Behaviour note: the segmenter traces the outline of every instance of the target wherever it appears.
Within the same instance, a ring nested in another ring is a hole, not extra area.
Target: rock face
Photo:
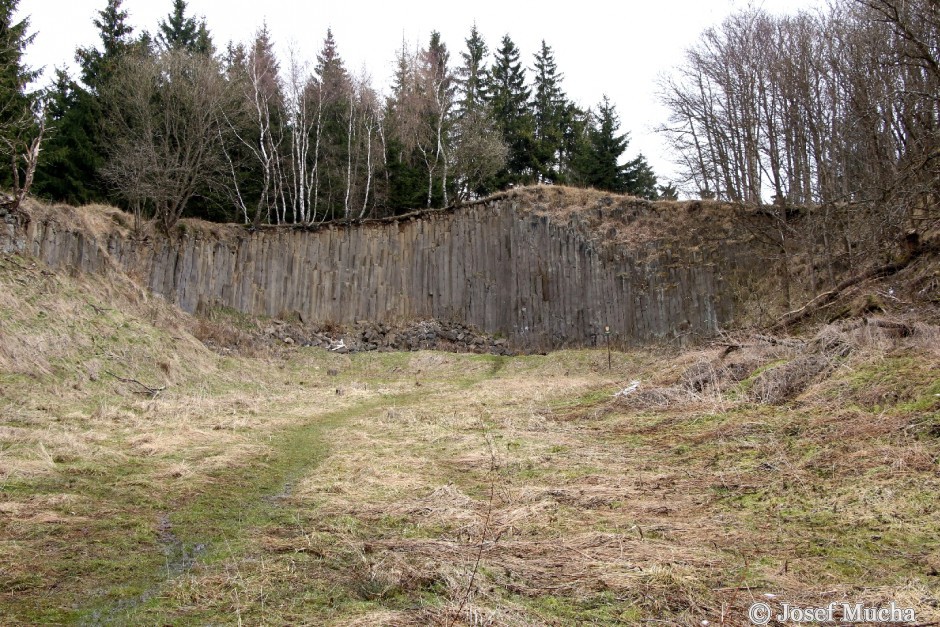
[[[514,347],[536,350],[603,343],[605,325],[617,344],[626,345],[712,333],[732,316],[732,299],[722,277],[719,247],[707,252],[651,237],[634,246],[610,243],[585,231],[577,214],[553,215],[531,211],[511,197],[478,203],[461,209],[432,212],[356,225],[327,224],[317,229],[270,227],[252,232],[238,226],[185,221],[170,238],[150,232],[145,238],[131,236],[126,217],[115,210],[55,207],[34,210],[25,224],[5,223],[0,235],[0,249],[30,253],[53,266],[95,273],[117,268],[189,313],[206,306],[224,306],[255,315],[299,317],[305,323],[350,325],[358,321],[395,322],[432,319],[462,323],[507,339]],[[626,222],[610,232],[632,228]]]

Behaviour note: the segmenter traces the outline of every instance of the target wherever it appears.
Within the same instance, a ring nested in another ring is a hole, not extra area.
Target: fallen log
[[[844,291],[865,281],[893,275],[907,267],[915,260],[932,248],[928,246],[918,245],[909,249],[909,254],[902,260],[873,268],[844,280],[834,288],[817,296],[798,309],[786,313],[782,316],[769,328],[773,331],[780,331],[788,328],[806,319],[819,310],[837,300]]]

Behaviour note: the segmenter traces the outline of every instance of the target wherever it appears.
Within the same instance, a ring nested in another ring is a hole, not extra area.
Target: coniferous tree
[[[535,54],[533,95],[531,107],[534,126],[533,151],[533,159],[537,168],[539,181],[558,182],[561,178],[560,161],[567,121],[568,103],[560,84],[564,76],[558,72],[552,48],[543,39],[539,52]]]
[[[108,0],[106,6],[93,21],[101,39],[100,47],[78,48],[75,56],[80,68],[81,84],[74,80],[63,70],[58,70],[49,98],[50,135],[36,174],[35,194],[78,205],[107,198],[107,188],[98,172],[105,162],[109,138],[100,122],[105,116],[106,103],[102,102],[99,93],[111,78],[120,60],[134,49],[132,29],[127,22],[128,14],[122,7],[122,0]]]
[[[347,185],[350,142],[350,119],[353,114],[352,82],[338,51],[331,29],[328,29],[314,69],[314,84],[315,98],[319,109],[315,140],[315,152],[314,213],[327,218],[335,218],[344,215],[344,202]]]
[[[163,50],[182,50],[190,53],[207,54],[214,54],[214,47],[205,20],[186,16],[187,4],[185,0],[174,0],[172,11],[165,20],[160,21],[158,27],[157,42]]]
[[[24,64],[23,57],[26,47],[34,40],[34,35],[28,34],[29,18],[14,22],[18,0],[0,0],[0,155],[5,166],[0,171],[0,185],[13,187],[14,195],[19,196],[24,189],[28,191],[28,182],[24,179],[30,177],[29,167],[34,149],[34,144],[38,131],[38,120],[33,108],[37,101],[37,94],[28,92],[26,87],[39,75]]]
[[[589,114],[590,122],[575,160],[576,179],[583,185],[617,193],[626,193],[651,198],[656,198],[656,179],[652,170],[642,155],[621,166],[620,161],[629,144],[628,134],[619,134],[620,122],[615,107],[605,95],[597,107],[597,111]]]
[[[396,212],[422,206],[441,206],[448,203],[452,194],[450,174],[450,153],[455,89],[453,75],[448,66],[449,53],[438,32],[433,31],[427,47],[412,54],[404,43],[398,57],[398,65],[393,82],[391,97],[387,100],[386,119],[389,178],[389,208]]]
[[[576,161],[590,121],[588,113],[572,102],[566,102],[562,110],[560,126],[562,130],[561,142],[558,157],[558,177],[557,182],[568,184],[577,182]]]
[[[657,191],[658,199],[668,201],[677,201],[679,198],[679,190],[672,182],[668,182],[664,185],[657,185]]]
[[[487,46],[474,24],[469,37],[465,40],[466,50],[461,53],[462,64],[457,70],[455,79],[457,90],[451,156],[455,190],[458,202],[487,192],[485,185],[505,165],[507,149],[499,131],[495,126],[491,110],[487,102],[485,90],[489,79],[485,61],[488,54]]]
[[[654,171],[643,155],[639,154],[636,158],[629,161],[623,166],[624,186],[623,192],[630,195],[653,200],[659,199],[659,188]]]
[[[450,141],[455,88],[453,75],[448,66],[449,60],[449,53],[438,32],[433,30],[428,47],[420,56],[418,83],[421,106],[422,130],[421,135],[422,141],[418,147],[426,167],[427,175],[427,196],[426,203],[427,207],[447,205],[449,201],[448,187],[448,148]]]
[[[99,86],[107,82],[118,60],[132,49],[133,43],[131,36],[133,29],[127,22],[128,14],[122,7],[123,0],[107,0],[106,6],[93,21],[101,40],[100,48],[93,47],[79,48],[76,52],[75,58],[79,64],[83,83],[93,93],[98,91]]]
[[[100,200],[105,196],[105,188],[98,175],[98,170],[104,163],[103,153],[99,151],[99,107],[95,97],[70,77],[65,69],[57,69],[55,81],[47,93],[47,112],[50,135],[44,146],[37,169],[33,191],[36,195],[78,205]]]
[[[613,192],[621,192],[625,191],[624,171],[619,162],[621,155],[625,152],[629,142],[626,134],[618,134],[620,122],[613,105],[605,94],[596,111],[591,113],[591,123],[587,129],[586,140],[579,155],[577,167],[585,185]]]
[[[509,149],[506,166],[494,176],[487,186],[492,191],[514,184],[524,184],[533,181],[536,168],[532,157],[533,137],[533,121],[528,106],[530,92],[526,86],[524,69],[520,61],[520,52],[507,34],[503,39],[490,71],[485,93],[496,125]]]
[[[134,49],[138,54],[145,55],[155,54],[159,51],[160,47],[158,43],[150,32],[146,30],[143,30],[134,42]]]
[[[485,105],[485,89],[488,82],[488,74],[485,61],[489,51],[475,24],[471,28],[470,36],[465,40],[466,50],[461,53],[462,65],[457,71],[455,80],[460,94],[457,105],[457,112],[460,117],[479,112]]]
[[[5,128],[19,121],[23,117],[29,115],[34,97],[26,91],[27,85],[39,75],[38,71],[34,71],[24,65],[23,58],[26,47],[34,40],[35,34],[28,34],[29,22],[28,18],[14,23],[13,18],[19,0],[0,0],[0,123]]]
[[[425,174],[422,170],[418,148],[421,121],[420,104],[418,89],[418,67],[417,54],[411,52],[404,41],[397,57],[396,71],[394,75],[391,94],[386,103],[385,121],[386,133],[386,156],[388,176],[387,207],[394,213],[412,210],[421,205],[428,188]]]

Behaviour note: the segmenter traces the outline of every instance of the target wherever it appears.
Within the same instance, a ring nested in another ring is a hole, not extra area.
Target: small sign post
[[[611,371],[611,359],[610,336],[610,327],[605,325],[605,333],[607,346],[608,358],[608,370]]]

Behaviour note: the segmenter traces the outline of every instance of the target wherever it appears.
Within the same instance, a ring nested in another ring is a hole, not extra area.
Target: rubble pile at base
[[[274,321],[262,331],[265,336],[290,345],[319,347],[341,353],[372,351],[388,351],[437,350],[505,355],[513,354],[506,339],[491,337],[459,322],[445,322],[430,320],[397,325],[383,323],[363,322],[344,328],[311,326],[281,321]]]

